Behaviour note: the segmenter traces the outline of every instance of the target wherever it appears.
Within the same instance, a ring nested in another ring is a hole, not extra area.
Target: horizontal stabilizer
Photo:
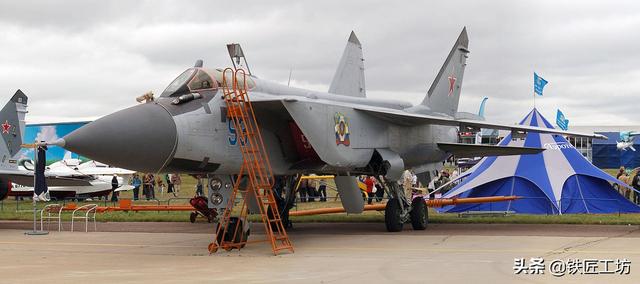
[[[486,156],[502,156],[517,155],[538,154],[545,150],[544,148],[520,147],[507,146],[487,145],[464,144],[458,143],[438,143],[438,148],[459,158],[485,157]]]

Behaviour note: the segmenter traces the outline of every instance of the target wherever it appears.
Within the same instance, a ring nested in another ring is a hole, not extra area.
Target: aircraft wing
[[[511,125],[495,123],[484,121],[468,119],[456,119],[451,117],[419,114],[406,112],[401,110],[371,106],[366,106],[350,103],[343,103],[343,105],[352,107],[356,110],[364,112],[373,116],[392,123],[400,125],[411,126],[426,124],[432,124],[445,125],[459,127],[460,129],[469,128],[475,128],[496,129],[505,130],[517,133],[535,132],[556,134],[597,139],[609,139],[605,136],[600,134],[575,132],[562,130],[515,124]],[[267,104],[277,102],[298,102],[311,101],[307,98],[290,96],[291,97],[277,97],[256,92],[251,92],[251,99],[252,103],[261,104]]]
[[[438,147],[442,150],[453,155],[457,158],[466,158],[490,156],[503,156],[514,155],[537,154],[545,150],[544,148],[521,147],[490,145],[463,144],[459,143],[437,143]]]
[[[74,178],[68,177],[50,176],[46,177],[47,186],[90,186],[91,184],[87,178]],[[14,183],[19,184],[25,186],[33,186],[34,182],[34,177],[32,173],[23,173],[15,171],[12,172],[8,171],[0,172],[0,177],[8,180]]]
[[[466,119],[457,119],[446,117],[410,113],[400,110],[363,106],[359,106],[354,109],[365,112],[375,117],[397,124],[409,126],[424,124],[434,124],[454,126],[460,127],[461,129],[469,127],[474,128],[496,129],[507,130],[514,132],[536,132],[556,134],[597,139],[607,139],[605,135],[591,133],[591,134],[568,131],[530,126],[522,125],[509,125]]]

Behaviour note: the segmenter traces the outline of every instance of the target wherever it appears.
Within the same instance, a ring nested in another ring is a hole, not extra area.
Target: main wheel
[[[403,223],[401,218],[402,210],[400,206],[400,202],[397,198],[393,198],[388,200],[385,210],[385,223],[387,231],[392,232],[397,232],[401,231],[403,227]]]
[[[416,197],[412,202],[412,206],[410,214],[411,223],[414,230],[424,230],[427,228],[428,220],[428,213],[426,204],[422,197]]]
[[[189,219],[191,223],[195,223],[196,221],[197,215],[199,215],[195,212],[191,212],[190,217],[190,219]]]

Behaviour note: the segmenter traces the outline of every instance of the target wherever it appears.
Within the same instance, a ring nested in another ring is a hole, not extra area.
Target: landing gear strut
[[[403,224],[410,221],[414,230],[425,230],[428,223],[428,213],[426,203],[422,197],[416,197],[409,203],[408,198],[405,194],[405,192],[396,182],[387,182],[387,186],[390,198],[387,203],[385,210],[385,223],[387,231],[392,232],[397,232],[402,231]]]
[[[402,189],[398,184],[392,181],[391,182],[387,181],[388,194],[390,198],[387,203],[385,210],[385,224],[388,232],[398,232],[402,230],[404,224],[409,220],[410,216],[410,211],[411,205],[406,198]]]

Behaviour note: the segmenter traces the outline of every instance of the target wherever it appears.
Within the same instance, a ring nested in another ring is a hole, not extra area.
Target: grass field
[[[439,214],[433,209],[429,210],[429,222],[434,223],[504,223],[527,224],[606,224],[629,225],[640,225],[640,214],[590,214],[558,215],[517,215],[482,217],[460,217],[456,214]],[[116,222],[138,221],[147,222],[189,222],[189,212],[172,212],[161,211],[157,212],[114,212],[97,214],[97,221]],[[296,222],[373,222],[384,223],[384,212],[368,211],[362,214],[334,214],[310,216],[292,216],[291,221]],[[5,200],[0,211],[0,220],[32,220],[31,202],[23,201],[18,203],[20,211],[16,211],[16,201]],[[297,207],[291,210],[301,210],[325,207],[341,207],[340,201],[329,201],[326,202],[299,203]],[[158,203],[152,201],[135,203],[151,205]],[[64,213],[63,219],[70,220],[70,213]],[[182,202],[173,202],[170,204],[178,204]],[[38,207],[42,207],[44,203],[40,203]],[[198,222],[206,222],[203,218]]]
[[[640,214],[587,214],[561,215],[517,215],[482,217],[460,217],[456,214],[439,214],[433,209],[429,210],[429,222],[434,223],[502,223],[533,224],[607,224],[630,225],[640,225]],[[189,222],[189,212],[171,212],[162,211],[158,212],[114,212],[97,214],[97,221],[116,222],[136,221],[175,222]],[[384,217],[383,212],[369,211],[362,214],[334,214],[310,216],[292,216],[291,221],[296,222],[375,222],[384,223]],[[167,204],[188,204],[188,199],[195,195],[195,179],[188,176],[183,176],[183,182],[181,190],[175,198],[172,194],[162,193],[156,188],[156,197],[161,201],[138,201],[134,204],[146,205]],[[1,202],[0,219],[5,220],[32,220],[33,216],[31,201],[17,202],[10,198]],[[299,203],[293,210],[301,210],[334,207],[341,207],[340,201],[335,199],[336,192],[332,183],[329,183],[328,196],[329,194],[329,202],[321,202]],[[132,198],[132,191],[121,192],[120,197],[128,199]],[[99,201],[92,201],[102,206],[114,206],[111,202]],[[70,219],[70,213],[65,213],[63,219]],[[606,170],[611,174],[615,174],[616,170]],[[39,203],[38,207],[43,207],[44,203]],[[204,219],[198,220],[205,223]]]

